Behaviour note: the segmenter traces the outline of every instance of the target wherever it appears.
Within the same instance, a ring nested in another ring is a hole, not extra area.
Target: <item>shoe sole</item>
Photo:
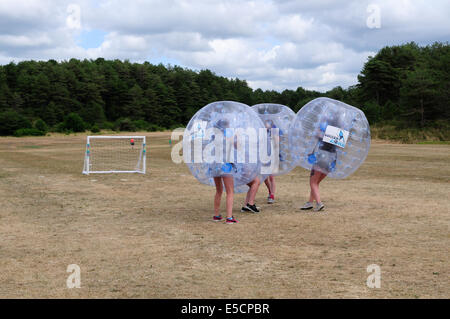
[[[316,212],[322,211],[325,207],[323,206],[318,209],[314,209],[315,213]]]
[[[300,208],[302,210],[310,210],[314,207],[302,208],[304,207]]]

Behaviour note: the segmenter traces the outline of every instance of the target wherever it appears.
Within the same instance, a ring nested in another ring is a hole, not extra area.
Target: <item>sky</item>
[[[140,63],[146,61],[156,64],[176,65],[195,70],[209,69],[219,76],[244,80],[254,89],[273,90],[279,91],[301,87],[323,92],[337,86],[345,88],[357,83],[357,77],[368,57],[375,55],[378,50],[387,45],[398,45],[412,41],[424,46],[437,41],[446,42],[450,41],[450,0],[362,0],[358,1],[304,0],[128,0],[0,0],[0,64],[30,60],[43,60],[94,59],[98,58],[127,60]]]

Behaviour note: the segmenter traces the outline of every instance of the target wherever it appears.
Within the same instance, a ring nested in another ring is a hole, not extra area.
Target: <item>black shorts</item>
[[[316,154],[317,161],[313,164],[312,171],[318,171],[327,174],[331,171],[335,169],[334,168],[336,164],[336,152],[330,152],[322,150],[319,150]]]

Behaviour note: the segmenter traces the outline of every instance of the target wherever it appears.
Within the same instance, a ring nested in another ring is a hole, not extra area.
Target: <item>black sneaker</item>
[[[259,207],[258,208],[255,204],[251,205],[247,203],[248,204],[244,207],[242,207],[241,211],[245,212],[249,212],[258,213],[260,212]]]
[[[241,209],[241,212],[250,212],[250,209],[245,206],[244,205]]]
[[[251,212],[256,213],[260,212],[260,207],[255,205],[249,205],[247,202],[247,205],[242,207],[241,210],[241,212]],[[254,209],[255,207],[257,209]],[[253,209],[251,209],[252,207]]]

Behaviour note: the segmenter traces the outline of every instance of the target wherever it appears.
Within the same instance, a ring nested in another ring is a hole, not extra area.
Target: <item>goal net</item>
[[[146,166],[146,140],[145,136],[88,136],[86,146],[83,174],[98,173],[140,173],[145,174]]]

